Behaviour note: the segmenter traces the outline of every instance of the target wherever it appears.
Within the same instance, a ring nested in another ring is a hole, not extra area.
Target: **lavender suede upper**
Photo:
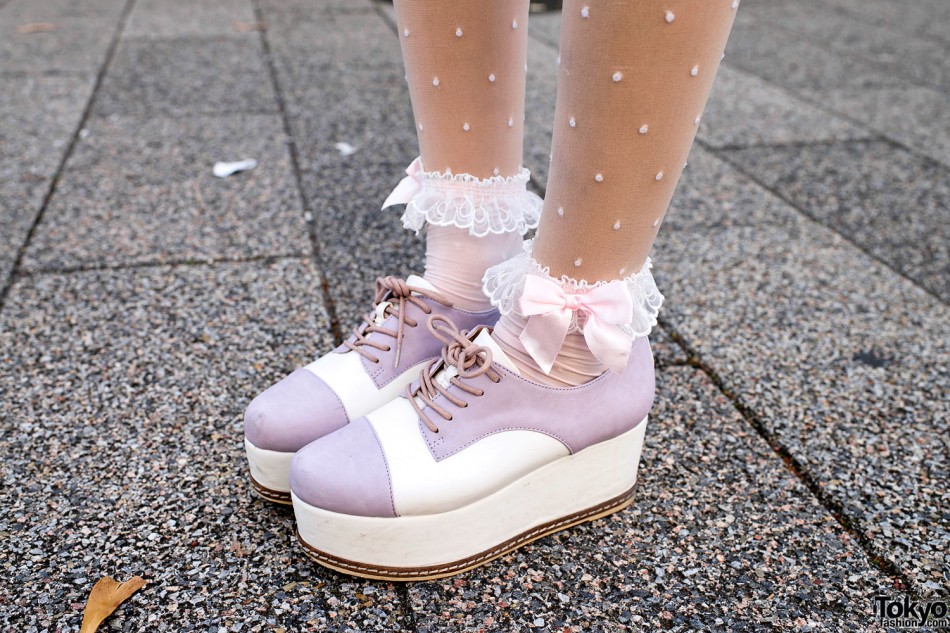
[[[452,385],[448,391],[468,404],[465,408],[457,407],[440,394],[434,399],[435,403],[451,412],[453,419],[447,422],[432,410],[423,409],[440,430],[435,434],[420,420],[419,427],[435,460],[439,461],[492,434],[508,430],[532,430],[547,434],[559,440],[573,453],[626,432],[646,417],[653,403],[655,390],[654,362],[648,341],[642,336],[634,342],[627,365],[622,374],[607,372],[592,381],[576,387],[565,388],[542,385],[525,379],[495,362],[492,366],[503,377],[496,385],[485,374],[465,381],[471,386],[483,389],[486,395],[479,397],[472,396]]]
[[[293,452],[318,438],[344,426],[349,420],[340,400],[324,381],[304,369],[298,369],[260,394],[250,404],[245,414],[244,423],[245,436],[256,447],[267,450],[286,452]]]
[[[379,388],[390,382],[412,366],[439,356],[442,344],[429,333],[426,327],[427,320],[431,316],[415,305],[407,302],[405,306],[407,316],[417,323],[416,327],[405,326],[405,335],[398,366],[393,366],[396,352],[395,338],[388,352],[372,349],[371,353],[379,359],[380,363],[375,363],[361,356],[362,365],[375,384]],[[432,310],[432,315],[438,314],[448,317],[463,330],[471,330],[480,325],[494,326],[499,317],[499,313],[495,308],[481,312],[471,312],[452,307],[448,307],[426,297],[420,297]],[[389,316],[381,326],[395,331],[397,317]],[[346,346],[341,346],[335,351],[339,353],[347,350]]]
[[[365,418],[360,418],[342,429],[306,446],[295,455],[291,467],[291,488],[296,495],[312,505],[331,511],[361,516],[396,517],[387,463],[375,432]]]
[[[428,408],[423,409],[440,430],[435,434],[419,419],[418,431],[425,440],[434,459],[439,461],[492,434],[509,430],[533,430],[558,439],[573,453],[631,430],[645,418],[653,404],[655,385],[653,357],[647,340],[644,336],[634,342],[627,367],[621,374],[609,372],[586,384],[572,388],[549,387],[526,380],[495,362],[491,367],[503,377],[495,384],[485,375],[465,380],[467,384],[484,390],[484,396],[474,396],[452,386],[450,392],[468,404],[459,408],[440,395],[436,397],[437,404],[451,412],[452,420],[446,420]],[[384,452],[370,422],[365,418],[358,418],[341,430],[326,436],[297,453],[291,468],[291,488],[303,502],[330,511],[359,516],[396,517],[390,475]]]
[[[246,410],[244,424],[246,437],[257,448],[282,452],[296,452],[311,442],[344,426],[349,422],[344,406],[335,392],[323,380],[301,367],[256,397]],[[415,365],[439,356],[442,345],[426,328],[428,315],[416,305],[406,301],[405,308],[408,316],[418,324],[414,328],[406,324],[398,366],[393,367],[396,351],[395,338],[384,338],[391,343],[389,352],[373,349],[369,351],[381,361],[374,363],[361,356],[362,367],[379,389]],[[432,308],[433,313],[447,316],[464,329],[474,329],[477,325],[494,324],[498,317],[498,311],[470,312],[445,306],[426,297],[419,297]],[[381,326],[395,331],[397,327],[397,316],[389,316]],[[357,353],[341,345],[333,353]],[[373,337],[385,337],[377,332]]]

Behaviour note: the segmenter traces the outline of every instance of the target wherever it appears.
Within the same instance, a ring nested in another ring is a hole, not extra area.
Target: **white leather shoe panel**
[[[419,428],[418,415],[406,398],[396,398],[382,408],[366,416],[374,428],[381,444],[389,467],[395,508],[398,516],[413,516],[439,513],[457,508],[489,495],[528,473],[569,453],[567,447],[557,439],[542,433],[524,430],[508,431],[493,434],[440,461],[434,459]],[[452,424],[439,418],[435,424]]]
[[[362,365],[361,357],[358,353],[350,351],[345,353],[330,352],[304,368],[324,381],[339,397],[350,421],[361,417],[385,404],[402,393],[408,384],[417,378],[425,363],[420,363],[411,367],[379,390]]]

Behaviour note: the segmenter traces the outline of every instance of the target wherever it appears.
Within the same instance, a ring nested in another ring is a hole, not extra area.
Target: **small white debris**
[[[675,16],[673,12],[668,10],[665,13],[665,20],[667,23],[671,23],[675,20]]]
[[[341,156],[349,156],[356,153],[357,149],[348,143],[344,142],[338,142],[333,146],[337,149]],[[421,130],[421,123],[420,128]]]
[[[216,162],[213,167],[213,174],[217,177],[224,178],[236,173],[254,169],[257,165],[257,161],[253,159],[245,159],[245,160],[234,162]]]

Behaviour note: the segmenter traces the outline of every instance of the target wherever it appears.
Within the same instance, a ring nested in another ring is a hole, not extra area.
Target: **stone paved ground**
[[[692,157],[654,254],[658,280],[668,299],[655,340],[660,383],[636,502],[624,513],[549,537],[458,579],[401,585],[355,580],[311,565],[294,543],[292,514],[249,495],[240,435],[242,407],[258,390],[335,343],[366,304],[375,275],[420,270],[422,245],[377,206],[417,151],[390,6],[356,0],[0,0],[0,603],[0,628],[12,631],[78,631],[84,599],[97,577],[143,575],[149,584],[109,621],[108,630],[184,631],[342,630],[873,630],[872,595],[945,596],[950,588],[950,481],[948,341],[950,178],[950,5],[944,0],[751,0],[743,6]],[[558,13],[532,17],[526,161],[543,193],[553,106]],[[214,160],[257,157],[259,169],[224,181],[210,176]],[[23,33],[35,22],[55,25],[53,32]],[[359,150],[345,158],[333,146],[342,140]]]

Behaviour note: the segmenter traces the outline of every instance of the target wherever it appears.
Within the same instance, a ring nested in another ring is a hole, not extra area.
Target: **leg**
[[[442,344],[425,330],[426,320],[434,313],[448,318],[465,330],[499,318],[482,292],[481,279],[486,269],[519,251],[524,232],[537,226],[542,201],[526,189],[528,174],[521,166],[525,76],[527,0],[458,0],[398,0],[396,10],[422,155],[410,168],[410,174],[385,203],[405,203],[404,225],[417,231],[427,228],[427,256],[425,278],[411,276],[405,280],[389,277],[378,279],[375,306],[341,347],[293,373],[257,397],[245,414],[245,442],[254,489],[268,500],[290,502],[290,464],[296,452],[309,443],[344,427],[399,395],[418,375],[426,361],[438,355]]]
[[[634,1],[566,0],[563,19],[561,64],[552,170],[543,222],[535,245],[485,273],[485,288],[504,316],[491,334],[485,327],[466,334],[446,319],[431,318],[428,328],[446,347],[405,394],[337,433],[307,446],[296,459],[291,477],[298,534],[310,557],[329,567],[367,577],[402,580],[439,578],[472,568],[540,536],[620,510],[631,502],[655,387],[653,358],[646,339],[662,299],[653,283],[646,256],[685,159],[731,24],[736,0],[648,0]]]
[[[419,141],[424,185],[430,189],[409,200],[405,224],[417,230],[427,222],[427,254],[425,278],[462,309],[488,309],[489,305],[480,288],[484,270],[518,252],[523,233],[537,222],[539,201],[525,191],[527,176],[522,167],[528,4],[525,0],[465,0],[451,3],[429,0],[397,0],[395,4],[399,31]]]
[[[614,3],[565,0],[563,14],[556,117],[550,175],[542,220],[533,248],[533,258],[557,280],[563,277],[589,284],[640,276],[629,284],[634,293],[634,316],[645,322],[635,334],[646,334],[659,306],[659,296],[643,267],[689,152],[724,49],[738,3],[733,0],[692,1],[666,0]],[[580,332],[569,334],[552,366],[544,372],[522,341],[527,319],[515,309],[507,311],[495,334],[526,374],[549,383],[578,384],[605,371],[605,364],[589,352]],[[638,288],[650,296],[637,305]]]

